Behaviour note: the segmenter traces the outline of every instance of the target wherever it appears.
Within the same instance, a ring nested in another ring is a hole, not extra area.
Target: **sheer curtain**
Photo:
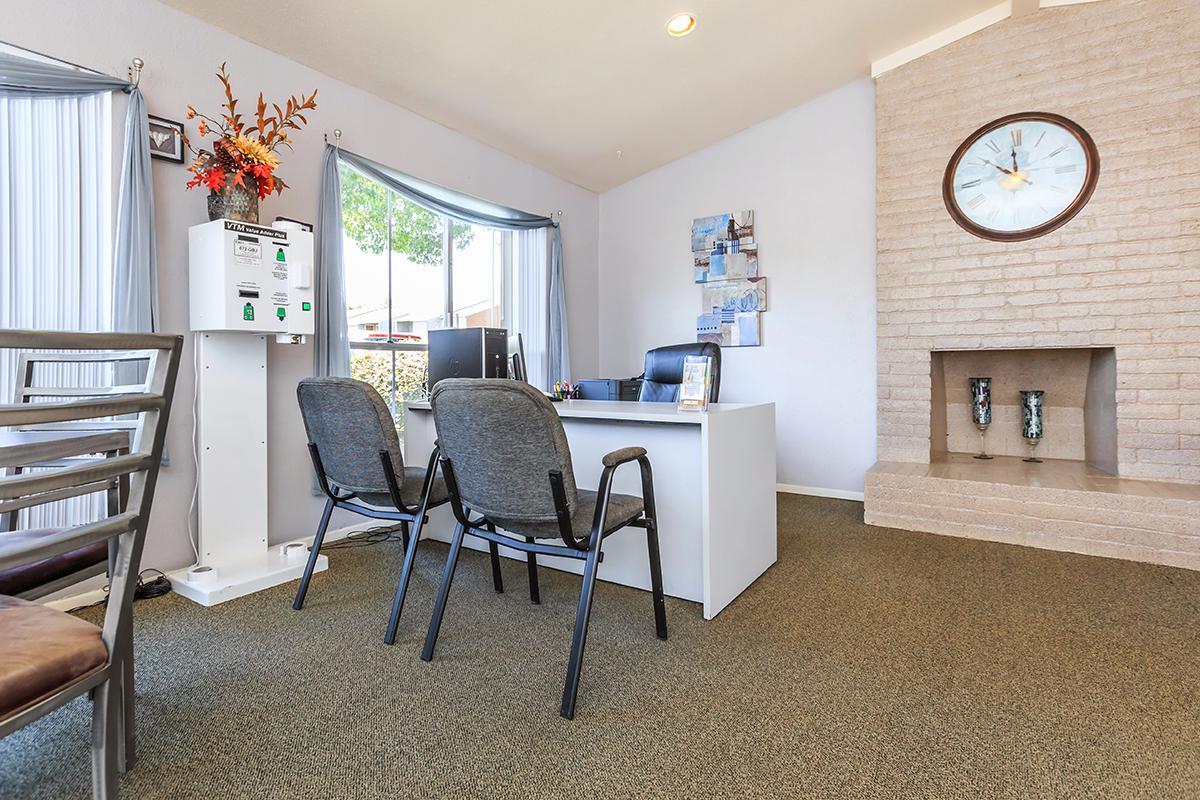
[[[549,319],[550,275],[548,267],[548,241],[545,228],[518,232],[513,281],[513,330],[521,335],[525,355],[528,383],[546,391],[553,382],[549,378]]]
[[[111,149],[111,94],[68,97],[0,95],[0,328],[55,330],[112,330]],[[91,495],[44,508],[34,525],[68,524],[101,515],[104,495]],[[0,402],[13,402],[15,391],[17,352],[0,350]],[[101,386],[110,379],[105,375],[83,375],[72,365],[73,375],[38,375],[39,383],[84,380]]]

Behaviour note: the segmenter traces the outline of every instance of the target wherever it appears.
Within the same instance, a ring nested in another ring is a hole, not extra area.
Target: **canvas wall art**
[[[760,346],[761,342],[761,314],[767,307],[766,282],[759,270],[754,210],[746,210],[693,219],[691,230],[693,281],[701,286],[701,306],[696,325],[697,342],[714,342],[724,347]]]
[[[758,254],[756,245],[748,245],[731,252],[706,252],[693,254],[694,283],[702,283],[758,276]]]
[[[745,246],[754,243],[754,211],[730,212],[708,217],[694,219],[692,224],[691,239],[692,243],[691,248],[693,253],[718,251],[722,252],[731,247]]]
[[[727,313],[701,314],[697,319],[697,342],[712,342],[724,347],[741,347],[758,346],[760,342],[760,313],[756,311]]]
[[[702,312],[712,314],[758,311],[766,311],[766,279],[762,277],[751,277],[746,279],[707,282],[702,287]]]

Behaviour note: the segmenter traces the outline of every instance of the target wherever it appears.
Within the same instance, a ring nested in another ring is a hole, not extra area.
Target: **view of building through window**
[[[389,406],[403,434],[403,401],[424,397],[429,331],[445,327],[506,327],[506,284],[511,284],[513,236],[507,232],[454,221],[426,210],[349,169],[342,170],[345,283],[348,333],[351,343],[351,376],[375,385]]]

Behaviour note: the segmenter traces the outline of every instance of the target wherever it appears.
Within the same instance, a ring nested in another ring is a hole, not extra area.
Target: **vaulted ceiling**
[[[994,6],[997,0],[590,0],[339,0],[256,0],[254,18],[268,23],[247,25],[243,0],[166,0],[170,5],[338,79],[354,85],[590,189],[600,192],[780,113],[815,96],[869,73],[869,63]],[[676,40],[665,33],[666,20],[682,10],[699,20],[694,33]]]

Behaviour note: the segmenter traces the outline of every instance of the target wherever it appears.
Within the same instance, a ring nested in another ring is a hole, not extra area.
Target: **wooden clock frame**
[[[1020,112],[998,118],[979,128],[962,142],[949,160],[942,182],[943,201],[950,216],[960,227],[975,236],[992,241],[1009,242],[1025,241],[1045,235],[1063,226],[1077,215],[1091,198],[1099,178],[1100,158],[1094,140],[1081,126],[1064,116],[1047,112]],[[1086,157],[1086,177],[1080,191],[1068,207],[1046,222],[1031,228],[1014,231],[998,231],[986,228],[969,219],[958,205],[954,193],[954,176],[960,161],[969,148],[982,137],[999,127],[1019,121],[1044,122],[1057,125],[1069,131],[1081,145]]]

